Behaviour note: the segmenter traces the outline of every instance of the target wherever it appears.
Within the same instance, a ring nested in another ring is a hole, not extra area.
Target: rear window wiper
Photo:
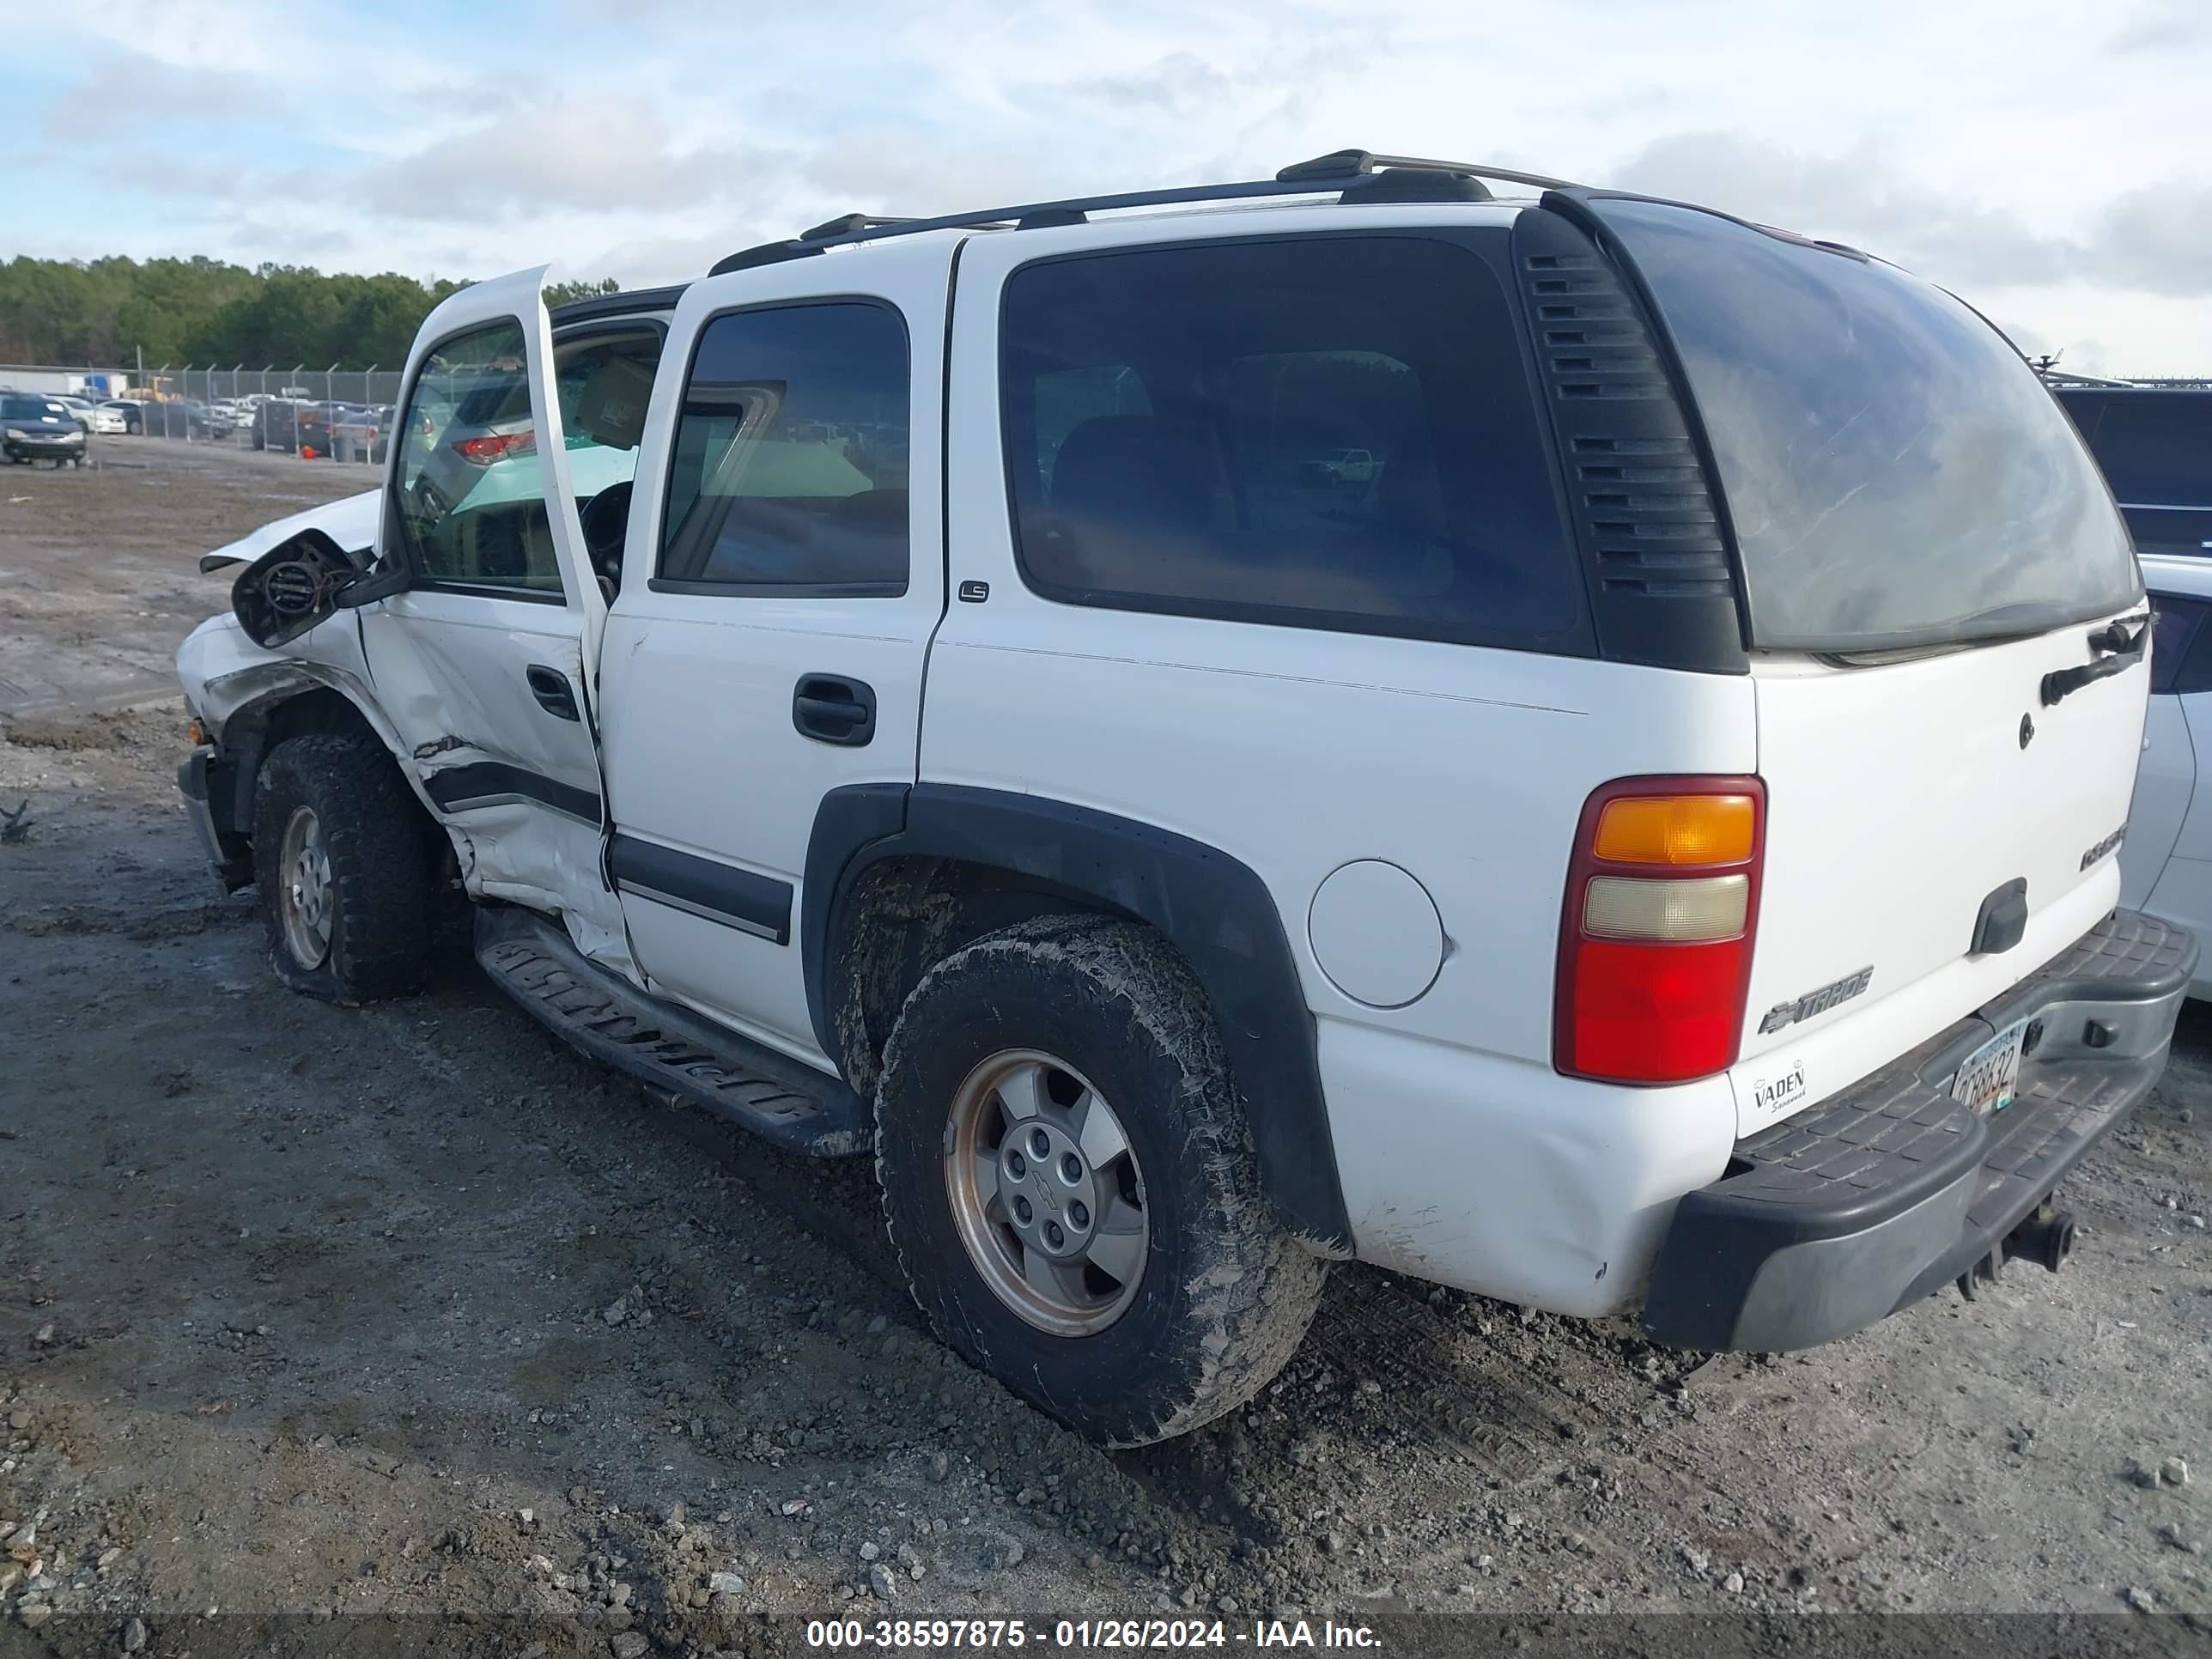
[[[2045,707],[2051,707],[2090,684],[2120,673],[2142,659],[2149,636],[2148,616],[2124,617],[2090,633],[2087,641],[2092,649],[2106,653],[2076,667],[2046,673],[2040,683],[2040,701]]]
[[[2140,644],[2149,624],[2150,614],[2147,611],[2116,619],[2106,627],[2091,632],[2087,642],[2094,652],[2126,653]]]

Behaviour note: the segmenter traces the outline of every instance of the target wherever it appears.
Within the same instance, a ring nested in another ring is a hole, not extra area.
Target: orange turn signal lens
[[[1601,861],[1655,866],[1706,866],[1741,862],[1752,855],[1755,821],[1755,803],[1749,795],[1620,797],[1604,805],[1591,851]]]
[[[196,746],[204,744],[207,740],[204,728],[200,720],[195,717],[189,721],[187,730],[189,740]]]

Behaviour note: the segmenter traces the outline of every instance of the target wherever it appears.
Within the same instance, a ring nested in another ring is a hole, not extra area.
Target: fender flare
[[[830,792],[817,810],[803,878],[799,930],[809,1016],[825,1054],[842,1066],[829,981],[831,964],[843,959],[851,892],[870,866],[891,857],[939,857],[1001,871],[1137,919],[1154,927],[1182,952],[1210,1000],[1255,1138],[1262,1184],[1284,1225],[1324,1254],[1350,1255],[1352,1243],[1318,1065],[1316,1028],[1279,911],[1263,880],[1246,864],[1216,848],[1149,823],[1039,796],[957,785],[859,785]]]
[[[249,664],[209,679],[202,689],[200,697],[225,709],[215,727],[219,737],[237,720],[267,709],[300,695],[319,690],[332,690],[343,696],[396,756],[401,751],[397,733],[378,708],[368,685],[347,669],[295,657]]]
[[[431,805],[406,760],[397,733],[378,708],[367,686],[344,669],[314,661],[287,658],[252,664],[213,678],[202,689],[201,696],[224,708],[219,721],[210,720],[222,765],[234,792],[229,826],[241,830],[252,821],[253,793],[263,758],[267,718],[274,710],[301,696],[328,690],[343,698],[382,744],[412,793],[428,809]],[[219,825],[224,815],[216,809]]]

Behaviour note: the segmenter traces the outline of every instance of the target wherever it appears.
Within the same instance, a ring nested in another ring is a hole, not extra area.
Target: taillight
[[[534,428],[517,432],[480,435],[456,441],[452,447],[471,465],[487,466],[504,459],[533,453],[535,446]]]
[[[1764,833],[1764,786],[1757,777],[1662,777],[1624,779],[1599,787],[1585,804],[1577,832],[1563,910],[1556,992],[1554,1066],[1564,1073],[1614,1082],[1655,1085],[1690,1080],[1726,1070],[1737,1057],[1756,926]]]

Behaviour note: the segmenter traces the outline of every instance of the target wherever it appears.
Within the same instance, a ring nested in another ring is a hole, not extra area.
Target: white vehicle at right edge
[[[2148,719],[2125,841],[2119,851],[2124,902],[2198,933],[2212,925],[2212,557],[2146,553],[2140,561],[2155,614]],[[2189,991],[2196,998],[2212,998],[2212,980],[2201,960]]]
[[[872,1152],[890,1234],[915,1299],[949,1346],[1080,1431],[1121,1444],[1185,1432],[1249,1399],[1297,1346],[1331,1259],[1349,1258],[1573,1316],[1638,1313],[1655,1341],[1703,1349],[1787,1350],[1835,1339],[2021,1255],[2058,1267],[2073,1240],[2054,1188],[2157,1079],[2197,948],[2187,930],[2119,908],[2118,843],[2145,718],[2149,608],[2124,525],[2073,428],[2017,353],[1970,308],[1880,260],[1708,211],[1491,168],[1340,152],[1256,180],[895,222],[852,216],[728,258],[687,288],[544,307],[537,271],[464,289],[428,319],[410,356],[380,501],[322,507],[241,544],[233,611],[194,632],[179,665],[204,741],[182,769],[183,792],[226,886],[258,885],[274,967],[296,990],[343,1002],[406,994],[427,971],[434,897],[457,879],[477,906],[477,960],[528,1012],[604,1063],[811,1154]]]

